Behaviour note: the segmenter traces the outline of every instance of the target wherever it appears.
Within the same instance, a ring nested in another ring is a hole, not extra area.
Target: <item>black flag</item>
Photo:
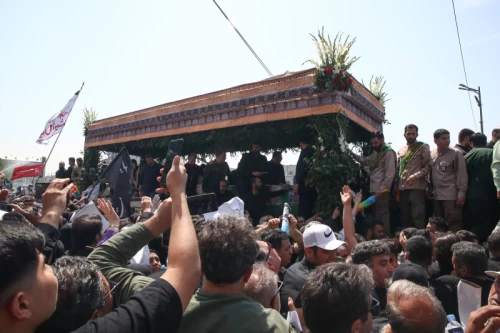
[[[101,177],[106,179],[113,187],[112,205],[120,218],[127,218],[130,214],[130,200],[132,193],[132,188],[133,166],[130,157],[126,148],[123,148],[106,169]]]

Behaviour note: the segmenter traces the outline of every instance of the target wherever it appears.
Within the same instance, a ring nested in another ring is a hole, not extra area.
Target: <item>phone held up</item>
[[[168,188],[166,181],[166,177],[171,168],[173,161],[173,160],[176,155],[181,156],[182,156],[182,152],[184,141],[184,139],[176,139],[169,142],[169,143],[163,174],[161,178],[161,186],[164,188]]]

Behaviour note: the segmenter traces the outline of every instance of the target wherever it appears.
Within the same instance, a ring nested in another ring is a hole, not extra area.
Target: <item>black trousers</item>
[[[306,220],[312,217],[313,215],[314,206],[317,198],[317,194],[315,190],[311,190],[304,193],[299,193],[299,216],[303,217]]]

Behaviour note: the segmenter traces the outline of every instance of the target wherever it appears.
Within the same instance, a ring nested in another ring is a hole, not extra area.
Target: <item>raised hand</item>
[[[101,211],[102,211],[105,217],[110,223],[112,225],[118,225],[120,221],[120,219],[112,205],[112,203],[103,199],[99,198],[97,200],[97,208]]]
[[[280,220],[279,218],[273,218],[268,221],[267,226],[268,229],[275,229],[279,228]]]
[[[291,214],[288,216],[289,222],[290,230],[295,229],[297,229],[298,222],[296,218]]]
[[[351,204],[352,198],[351,190],[349,186],[345,185],[344,186],[341,193],[340,194],[342,202],[345,205],[343,206],[349,205]]]
[[[141,199],[141,207],[142,211],[147,213],[151,213],[152,211],[153,206],[151,198],[147,196],[143,196]]]
[[[172,163],[172,169],[168,172],[167,177],[167,183],[169,187],[168,189],[172,196],[178,195],[185,194],[185,191],[187,179],[187,175],[186,170],[182,161],[179,156],[175,156],[175,157]]]
[[[68,183],[70,179],[54,179],[43,194],[42,196],[42,200],[44,215],[46,214],[53,213],[58,215],[62,215],[66,209],[66,205],[67,195],[74,184],[70,184],[65,187],[63,186]]]

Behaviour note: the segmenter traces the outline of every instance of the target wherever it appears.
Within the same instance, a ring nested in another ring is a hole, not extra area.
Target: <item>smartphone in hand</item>
[[[181,156],[182,156],[182,151],[183,147],[184,139],[177,139],[169,142],[169,143],[163,174],[161,180],[161,185],[164,189],[168,187],[166,183],[166,177],[171,168],[173,160],[176,155]]]

